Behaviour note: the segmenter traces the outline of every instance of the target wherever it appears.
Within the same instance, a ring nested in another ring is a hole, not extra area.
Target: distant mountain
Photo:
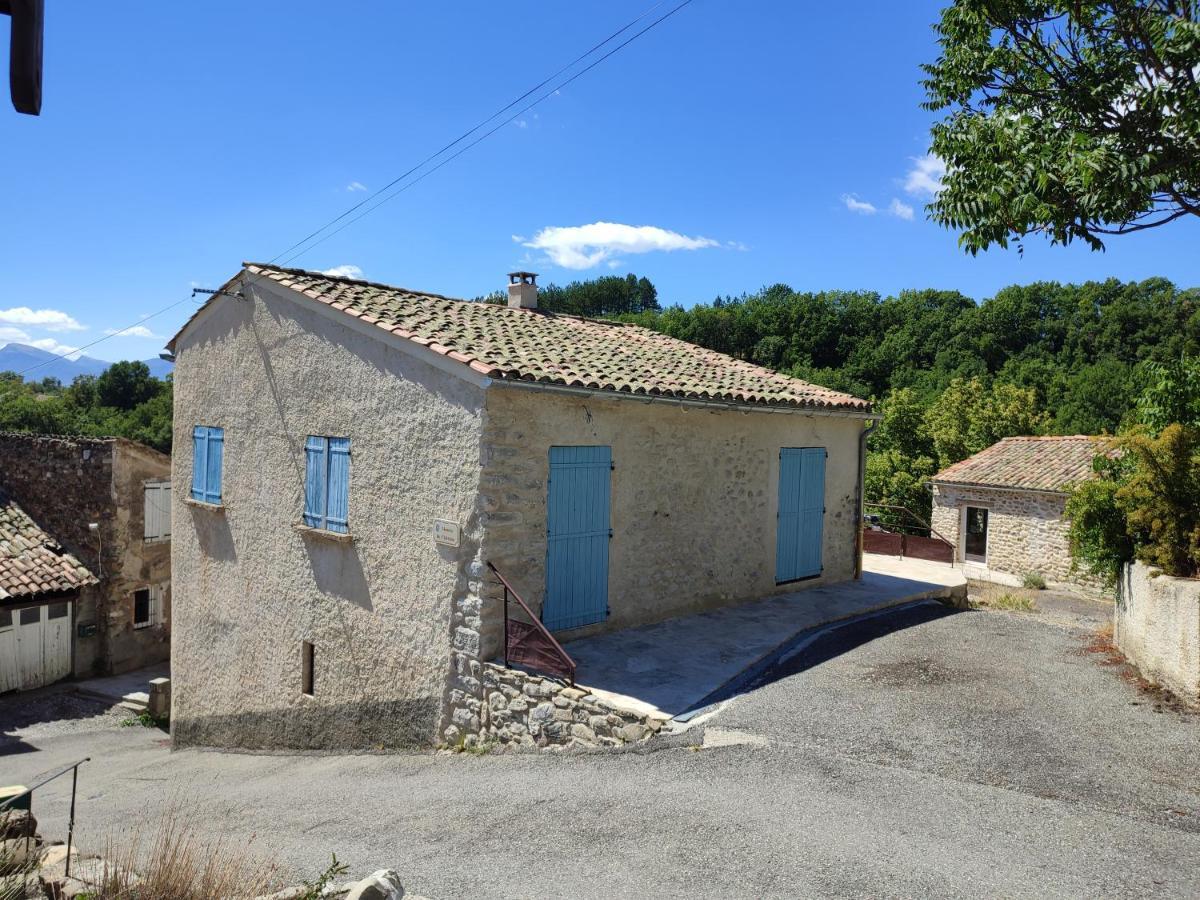
[[[76,376],[83,375],[98,376],[110,366],[110,362],[82,355],[76,360],[61,358],[56,355],[32,346],[16,343],[9,343],[0,348],[0,372],[22,372],[35,366],[39,367],[25,374],[25,380],[38,381],[48,377],[57,378],[65,385],[69,385]],[[162,378],[173,371],[173,364],[160,359],[144,360],[153,376]]]

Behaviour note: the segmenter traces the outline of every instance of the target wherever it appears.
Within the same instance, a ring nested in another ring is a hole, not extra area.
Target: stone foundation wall
[[[471,748],[492,744],[527,749],[613,747],[645,741],[661,729],[661,721],[616,708],[600,697],[553,680],[493,663],[481,662],[464,654],[455,654],[455,672],[452,676],[447,721],[442,735],[447,745]]]
[[[1123,567],[1114,614],[1114,643],[1146,678],[1167,688],[1190,704],[1200,705],[1200,580],[1166,576],[1139,561]]]
[[[934,485],[932,524],[934,530],[956,545],[956,560],[962,561],[961,509],[967,505],[989,509],[986,565],[975,567],[974,577],[1018,585],[1026,573],[1037,572],[1052,586],[1060,586],[1095,595],[1103,594],[1102,581],[1084,571],[1072,572],[1068,538],[1068,523],[1064,516],[1066,495],[956,486]]]

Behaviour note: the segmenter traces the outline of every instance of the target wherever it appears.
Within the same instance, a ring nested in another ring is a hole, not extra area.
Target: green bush
[[[1069,540],[1074,566],[1082,565],[1104,579],[1109,588],[1115,583],[1122,565],[1136,558],[1174,576],[1195,577],[1200,573],[1200,428],[1172,423],[1155,436],[1140,428],[1118,438],[1096,460],[1099,477],[1076,486],[1068,501],[1065,512],[1070,521]]]
[[[1023,579],[1023,586],[1028,589],[1035,590],[1045,590],[1047,585],[1043,576],[1038,571],[1029,571],[1024,574]]]

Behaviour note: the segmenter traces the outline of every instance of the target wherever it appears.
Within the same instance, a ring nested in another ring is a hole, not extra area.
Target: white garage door
[[[71,673],[71,650],[72,608],[68,601],[31,607],[0,610],[0,692],[18,689],[29,689],[46,685],[65,677]]]

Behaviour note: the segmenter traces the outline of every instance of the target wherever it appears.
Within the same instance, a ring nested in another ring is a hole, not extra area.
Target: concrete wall
[[[1071,572],[1071,558],[1067,536],[1068,523],[1064,517],[1066,495],[1047,493],[1014,491],[953,485],[934,485],[932,527],[956,546],[956,560],[963,561],[962,509],[970,505],[989,509],[986,564],[963,563],[967,577],[1019,586],[1027,572],[1038,572],[1051,586],[1062,587],[1090,594],[1100,594],[1103,590],[1101,581],[1085,571]]]
[[[1136,562],[1123,567],[1114,614],[1114,642],[1146,678],[1163,686],[1193,705],[1200,704],[1200,581],[1163,575],[1142,563]]]
[[[97,635],[85,638],[75,637],[73,666],[76,676],[122,672],[169,658],[169,627],[133,631],[133,590],[159,584],[170,585],[170,551],[169,544],[145,544],[142,481],[166,479],[170,474],[170,459],[165,454],[127,440],[4,434],[0,436],[0,481],[33,519],[101,578],[101,584],[81,591],[75,606],[75,624],[97,624]],[[99,533],[89,532],[88,523],[99,524]]]
[[[173,737],[177,743],[272,748],[392,747],[432,743],[442,711],[453,628],[452,600],[462,607],[471,582],[478,585],[476,504],[483,391],[428,364],[388,341],[366,336],[347,317],[287,298],[288,290],[261,283],[244,289],[248,299],[219,298],[179,339],[175,372]],[[293,530],[303,514],[304,440],[310,434],[350,437],[349,544]],[[191,429],[196,423],[224,427],[223,509],[215,510],[187,503],[192,473]],[[463,539],[457,549],[433,543],[435,517],[462,523]],[[301,641],[315,646],[315,692],[311,697],[301,693]]]
[[[546,503],[551,445],[610,445],[613,453],[609,601],[611,616],[606,622],[568,633],[568,637],[621,628],[784,591],[853,578],[860,420],[842,417],[715,410],[617,398],[596,400],[498,385],[488,392],[483,451],[484,557],[496,565],[537,612],[543,603],[546,555]],[[823,539],[824,571],[821,577],[781,586],[775,584],[776,518],[778,498],[779,452],[782,447],[827,447],[826,508]],[[501,595],[491,589],[484,611],[484,658],[500,650],[502,637]]]

